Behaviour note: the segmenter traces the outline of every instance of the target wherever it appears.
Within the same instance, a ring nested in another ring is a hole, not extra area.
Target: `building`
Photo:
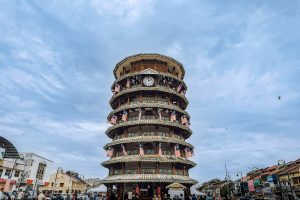
[[[61,168],[59,168],[56,173],[55,173],[50,176],[49,183],[48,185],[41,188],[40,190],[42,191],[46,191],[56,193],[61,193],[65,194],[70,193],[74,193],[81,194],[86,192],[88,184],[80,177],[78,173],[72,171],[68,171],[64,172]]]
[[[188,159],[193,153],[193,146],[185,140],[191,136],[192,132],[189,127],[190,123],[190,116],[185,110],[189,102],[185,96],[187,87],[183,80],[184,79],[185,71],[182,64],[170,57],[158,54],[137,54],[126,58],[116,64],[114,71],[115,81],[112,86],[113,95],[110,101],[110,104],[113,110],[108,116],[108,121],[113,125],[106,130],[106,134],[112,141],[104,146],[110,159],[101,164],[109,170],[109,175],[101,181],[108,187],[108,196],[115,189],[120,198],[124,198],[128,193],[135,192],[140,194],[142,198],[149,199],[155,194],[160,195],[167,192],[166,186],[172,183],[178,182],[186,187],[186,193],[189,193],[189,187],[198,182],[189,177],[189,169],[197,165]]]
[[[4,188],[5,191],[9,191],[14,190],[17,186],[17,184],[24,171],[24,160],[22,160],[20,156],[18,151],[12,143],[3,137],[0,136],[0,146],[1,150],[0,165],[0,188]]]
[[[18,189],[29,190],[35,190],[39,187],[44,186],[47,182],[49,178],[50,173],[52,169],[52,165],[53,161],[47,159],[34,153],[19,153],[12,143],[11,143],[6,139],[0,136],[0,150],[1,154],[0,161],[0,188],[5,188],[5,190],[10,191]]]
[[[24,160],[25,164],[24,169],[24,175],[22,180],[21,181],[21,185],[23,185],[24,189],[31,190],[37,190],[41,187],[49,184],[49,181],[50,175],[53,171],[53,161],[52,161],[34,153],[24,153]]]
[[[277,177],[283,196],[292,196],[295,198],[300,198],[300,159],[297,160],[286,164],[285,164],[280,167],[280,169],[277,174]]]

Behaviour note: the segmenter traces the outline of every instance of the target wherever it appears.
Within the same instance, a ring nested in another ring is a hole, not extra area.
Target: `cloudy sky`
[[[291,160],[300,158],[300,57],[300,4],[297,0],[279,1],[223,1],[205,0],[201,1],[183,0],[142,0],[48,0],[26,1],[2,0],[0,8],[0,135],[12,141],[21,152],[34,152],[55,161],[56,166],[77,171],[87,177],[106,177],[107,171],[99,164],[107,159],[102,146],[109,141],[104,132],[107,128],[106,116],[112,110],[108,104],[111,94],[110,87],[114,80],[112,71],[116,63],[128,55],[151,52],[164,54],[175,58],[184,64],[186,71],[185,80],[188,86],[187,96],[190,102],[187,110],[191,116],[193,135],[188,141],[196,146],[194,160],[199,165],[190,171],[192,177],[202,182],[215,177],[224,178],[226,162],[232,179],[236,178],[236,172],[245,172],[254,167],[263,167],[276,164],[279,159]]]

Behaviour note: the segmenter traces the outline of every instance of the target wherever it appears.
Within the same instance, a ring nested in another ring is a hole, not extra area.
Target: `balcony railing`
[[[144,150],[144,154],[147,155],[155,155],[156,153],[156,151],[151,149],[146,149],[148,150]]]
[[[141,170],[143,174],[156,174],[155,171],[155,169],[143,169]]]
[[[172,170],[170,169],[159,169],[159,173],[161,174],[172,175]]]
[[[162,150],[162,155],[171,155],[169,156],[173,155],[171,151],[169,150]]]

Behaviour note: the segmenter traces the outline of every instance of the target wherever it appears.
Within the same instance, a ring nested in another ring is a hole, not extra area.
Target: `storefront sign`
[[[255,179],[254,182],[254,186],[257,187],[260,185],[260,180],[259,179]]]
[[[249,180],[248,183],[249,192],[255,192],[254,181],[253,180]]]

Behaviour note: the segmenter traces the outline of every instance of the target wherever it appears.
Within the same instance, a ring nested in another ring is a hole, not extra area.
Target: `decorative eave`
[[[133,73],[129,73],[123,76],[118,79],[115,80],[111,87],[112,90],[114,86],[114,85],[119,82],[130,77],[135,77],[133,76],[141,75],[141,73],[139,72],[131,72]],[[171,74],[164,73],[160,72],[159,74],[164,76],[172,78],[182,83],[185,89],[187,90],[187,86],[183,80]]]
[[[102,182],[102,183],[106,184],[115,183],[127,183],[146,182],[155,182],[170,183],[177,182],[183,184],[196,184],[199,182],[187,176],[174,175],[156,174],[127,174],[125,175],[121,175],[109,176],[103,179]]]
[[[112,116],[113,115],[124,110],[130,109],[143,108],[158,108],[165,109],[174,110],[183,114],[186,115],[189,120],[190,120],[190,116],[186,111],[181,109],[177,106],[173,105],[165,104],[157,102],[149,103],[140,103],[138,102],[133,104],[127,105],[123,105],[117,109],[110,112],[107,118],[109,120]]]
[[[120,123],[112,126],[107,129],[105,133],[106,133],[106,135],[110,137],[109,134],[111,131],[122,127],[136,126],[143,125],[158,125],[174,127],[185,130],[187,134],[187,138],[192,134],[192,130],[187,127],[176,122],[166,121],[161,121],[157,119],[150,119],[144,120],[146,119],[140,119],[142,120],[129,121]]]
[[[140,86],[136,86],[128,89],[125,89],[118,93],[112,96],[112,97],[109,103],[112,104],[113,101],[118,97],[127,93],[130,93],[140,91],[159,91],[164,92],[175,95],[181,98],[185,101],[186,105],[188,105],[188,101],[186,97],[183,95],[174,90],[174,89],[163,86],[148,87]]]
[[[181,79],[183,79],[185,74],[185,71],[183,66],[180,62],[176,60],[171,57],[163,55],[156,53],[140,53],[138,54],[132,55],[125,58],[116,64],[116,65],[113,71],[116,79],[118,78],[116,73],[119,67],[126,62],[133,60],[131,61],[133,61],[137,59],[141,60],[144,59],[156,59],[164,61],[167,61],[172,63],[179,67],[182,72]]]
[[[180,157],[164,155],[158,156],[160,155],[143,155],[145,156],[137,155],[129,155],[125,156],[121,156],[112,158],[110,160],[106,161],[103,162],[102,165],[105,166],[117,163],[134,162],[151,162],[170,163],[180,163],[190,165],[190,167],[192,167],[196,166],[196,163],[187,159]]]
[[[148,142],[152,142],[154,141],[168,143],[180,144],[191,148],[193,149],[195,147],[189,143],[185,142],[185,141],[170,137],[158,136],[139,136],[135,137],[129,137],[116,140],[105,145],[103,148],[106,149],[111,146],[127,143],[131,143]]]

